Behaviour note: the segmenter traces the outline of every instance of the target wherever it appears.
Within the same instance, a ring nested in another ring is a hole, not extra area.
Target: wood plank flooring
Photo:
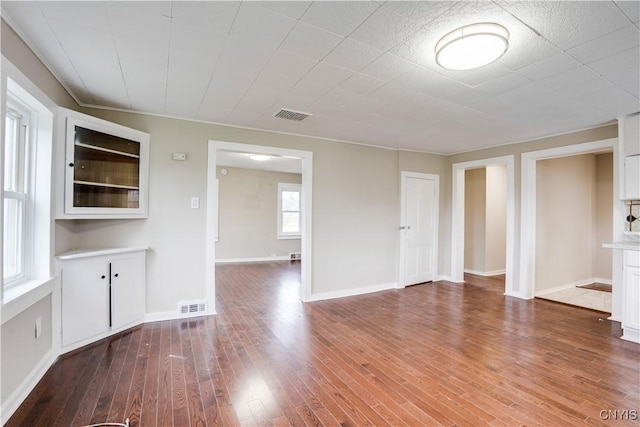
[[[103,422],[122,422],[129,417],[132,426],[230,426],[243,425],[304,426],[533,425],[637,425],[640,406],[640,345],[620,340],[620,324],[606,320],[601,313],[542,300],[525,301],[503,296],[503,280],[470,276],[465,284],[440,282],[348,298],[304,304],[298,301],[299,264],[277,262],[217,266],[217,316],[145,324],[60,358],[9,421],[6,426],[79,426]]]

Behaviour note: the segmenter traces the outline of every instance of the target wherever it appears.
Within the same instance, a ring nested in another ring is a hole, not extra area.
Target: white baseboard
[[[41,359],[41,360],[17,389],[2,403],[0,411],[1,415],[0,422],[3,426],[33,390],[38,383],[57,359],[57,355],[53,348]]]
[[[451,276],[443,275],[439,275],[435,277],[434,281],[447,281],[451,282],[453,281]]]
[[[540,291],[535,291],[535,296],[543,296],[551,293],[560,291],[576,287],[590,284],[594,283],[597,279],[592,278],[586,279],[568,284],[558,286]]]
[[[210,311],[205,312],[186,314],[182,314],[177,311],[155,312],[145,314],[144,323],[172,320],[177,320],[190,318],[204,316],[216,315],[217,313],[214,311],[208,310]]]
[[[533,299],[533,297],[528,297],[525,295],[520,293],[512,292],[504,292],[503,295],[520,299],[529,300],[529,299]]]
[[[309,302],[333,299],[345,297],[361,295],[385,290],[396,289],[398,288],[398,284],[394,282],[395,283],[388,283],[358,288],[349,289],[313,294],[311,296],[308,300]]]
[[[267,257],[262,257],[242,258],[220,259],[215,260],[216,263],[245,263],[256,262],[273,261],[277,261],[290,260],[289,255],[281,255],[283,256]]]
[[[466,269],[464,269],[464,273],[467,273],[480,276],[486,277],[498,275],[507,273],[506,272],[506,270],[499,270],[483,272],[474,270]]]
[[[613,283],[612,279],[596,278],[595,278],[592,280],[596,283],[604,284],[609,285],[613,285]]]
[[[623,332],[622,339],[636,343],[640,343],[640,330],[634,329],[627,326],[627,327],[623,328]]]

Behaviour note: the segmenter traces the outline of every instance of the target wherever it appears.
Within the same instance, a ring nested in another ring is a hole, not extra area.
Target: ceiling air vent
[[[301,121],[307,118],[313,114],[308,113],[290,110],[285,109],[281,109],[279,112],[274,115],[274,117],[290,120],[297,121]]]

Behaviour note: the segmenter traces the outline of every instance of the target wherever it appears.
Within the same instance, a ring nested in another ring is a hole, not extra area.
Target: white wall
[[[470,272],[477,273],[482,273],[485,271],[486,211],[487,207],[486,200],[487,192],[486,169],[484,168],[465,170],[465,220],[464,227],[465,234],[464,249],[464,268]]]
[[[506,165],[491,165],[486,168],[486,218],[485,222],[486,226],[485,237],[485,259],[484,272],[489,273],[504,272],[506,265],[506,231],[507,209],[507,170]]]
[[[2,371],[1,382],[1,394],[4,402],[32,373],[33,368],[49,356],[52,349],[52,332],[51,328],[52,306],[51,296],[49,295],[2,325],[1,344]],[[39,338],[35,339],[35,321],[39,316],[42,320],[42,334]]]
[[[537,292],[576,283],[582,283],[592,278],[592,264],[595,184],[595,156],[589,154],[537,161],[537,206],[535,288]]]
[[[219,239],[216,244],[216,260],[236,260],[256,258],[282,257],[301,250],[301,239],[277,239],[278,183],[301,184],[301,174],[285,173],[252,169],[224,167],[228,174],[224,175],[219,172],[223,167],[218,167],[216,175],[219,182],[219,210],[218,233]]]
[[[594,278],[606,281],[612,280],[612,250],[601,247],[603,243],[609,243],[613,241],[613,181],[614,177],[613,172],[613,153],[603,153],[595,156],[596,165],[595,174],[595,198],[594,239],[592,259],[593,273]]]

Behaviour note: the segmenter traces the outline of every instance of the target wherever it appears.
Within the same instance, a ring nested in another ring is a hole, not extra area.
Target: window
[[[2,205],[3,239],[2,254],[3,278],[2,301],[3,306],[13,301],[21,301],[18,305],[27,304],[30,298],[17,298],[37,289],[44,284],[50,285],[51,273],[52,239],[51,200],[52,181],[51,177],[52,149],[53,113],[29,92],[10,78],[7,78],[3,128],[0,135],[4,140],[2,182],[3,198]],[[43,96],[36,87],[31,87],[38,95]]]
[[[28,245],[29,209],[32,204],[30,200],[29,160],[30,154],[28,133],[30,113],[12,97],[8,97],[5,121],[4,183],[3,194],[4,200],[3,249],[3,267],[4,283],[8,286],[17,282],[25,277],[25,251]]]
[[[278,239],[295,239],[301,237],[301,184],[278,183]]]

